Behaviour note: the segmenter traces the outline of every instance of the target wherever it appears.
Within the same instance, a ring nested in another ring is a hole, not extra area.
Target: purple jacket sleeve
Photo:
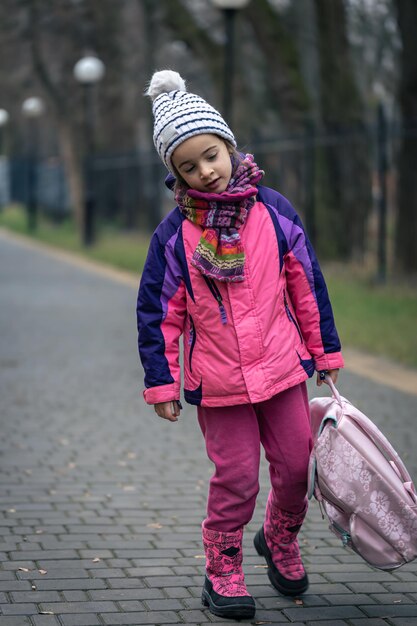
[[[145,373],[145,387],[144,396],[147,403],[152,404],[179,399],[181,380],[179,358],[179,339],[183,331],[186,312],[185,288],[180,269],[175,257],[174,250],[177,233],[169,222],[164,221],[153,235],[140,284],[137,303],[138,346],[140,357]]]

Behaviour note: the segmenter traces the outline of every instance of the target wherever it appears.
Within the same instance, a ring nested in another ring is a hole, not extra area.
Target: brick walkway
[[[0,456],[0,626],[56,626],[192,624],[196,626],[230,622],[216,619],[201,606],[200,595],[204,566],[199,525],[204,516],[207,482],[211,472],[192,407],[187,406],[179,422],[172,425],[157,418],[140,400],[141,378],[137,362],[135,320],[135,288],[31,249],[0,234],[0,369],[1,427]],[[245,569],[248,585],[256,599],[258,610],[253,624],[399,625],[417,624],[417,562],[392,573],[374,571],[333,539],[313,502],[300,539],[312,586],[300,603],[277,595],[268,583],[263,565],[252,545],[253,534],[260,525],[267,492],[267,466],[262,464],[262,487],[255,516],[245,535]],[[370,382],[347,371],[341,377],[342,392],[376,419],[403,457],[414,478],[417,474],[416,397]],[[311,395],[318,391],[310,384]]]

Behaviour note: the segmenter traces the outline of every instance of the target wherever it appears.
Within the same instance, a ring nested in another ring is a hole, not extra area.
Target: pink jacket
[[[140,357],[145,371],[145,401],[151,404],[180,398],[181,376],[179,360],[179,338],[183,334],[184,354],[184,398],[191,404],[206,406],[221,406],[260,402],[312,376],[315,371],[343,367],[339,341],[325,283],[316,258],[298,216],[288,201],[278,192],[259,185],[257,199],[240,231],[245,253],[245,281],[236,283],[224,283],[205,278],[190,262],[202,231],[175,209],[164,219],[153,235],[139,290],[137,309]]]

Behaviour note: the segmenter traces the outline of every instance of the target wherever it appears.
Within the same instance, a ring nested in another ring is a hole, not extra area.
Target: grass
[[[390,359],[412,367],[417,368],[417,289],[410,286],[390,283],[383,285],[376,284],[368,276],[339,268],[335,271],[329,268],[325,275],[339,334],[343,345],[357,348],[363,351]]]
[[[37,228],[32,234],[28,232],[26,215],[20,206],[13,205],[0,212],[0,227],[25,235],[29,235],[35,239],[43,242],[122,269],[133,272],[139,275],[142,270],[146,257],[150,237],[139,233],[123,232],[115,227],[103,226],[98,230],[96,243],[92,246],[87,248],[81,244],[80,237],[76,230],[72,220],[66,220],[59,222],[52,222],[43,216],[39,216]]]
[[[331,299],[339,335],[344,346],[356,348],[372,354],[383,356],[417,369],[417,288],[405,285],[394,284],[392,278],[387,285],[378,285],[372,282],[369,273],[347,266],[331,265],[323,268]],[[39,221],[37,231],[32,236],[41,241],[137,274],[141,272],[146,256],[149,239],[146,235],[135,233],[124,233],[114,227],[102,227],[99,232],[96,244],[87,250],[81,244],[72,222],[66,221],[58,225],[54,224],[42,217]],[[28,234],[25,214],[20,207],[12,206],[0,212],[0,226],[22,234]]]

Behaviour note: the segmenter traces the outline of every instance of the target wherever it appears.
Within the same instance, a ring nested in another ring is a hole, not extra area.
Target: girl
[[[209,486],[207,516],[201,527],[207,564],[202,600],[214,615],[239,619],[254,617],[255,602],[246,589],[242,567],[242,529],[252,518],[259,486],[260,443],[264,448],[270,468],[271,488],[266,508],[265,521],[254,540],[256,551],[267,559],[269,581],[281,594],[298,595],[308,588],[308,579],[301,560],[297,537],[306,513],[307,470],[311,443],[308,403],[305,380],[318,370],[317,384],[321,384],[320,373],[327,371],[336,382],[338,369],[344,365],[325,282],[300,220],[288,200],[274,190],[258,185],[263,175],[250,154],[238,154],[233,133],[219,113],[198,95],[187,92],[182,77],[170,70],[154,73],[147,93],[153,100],[155,149],[174,177],[176,207],[162,222],[153,235],[140,285],[137,309],[140,357],[145,371],[145,399],[161,418],[176,422],[181,411],[180,394],[179,337],[184,336],[184,398],[196,407],[208,454],[216,469]]]

